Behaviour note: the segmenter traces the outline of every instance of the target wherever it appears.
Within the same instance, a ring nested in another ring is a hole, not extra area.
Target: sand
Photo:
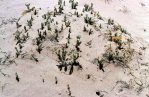
[[[68,27],[61,33],[59,38],[60,40],[57,44],[47,40],[44,44],[45,48],[40,55],[36,50],[36,46],[32,44],[32,39],[37,38],[37,29],[40,28],[40,24],[42,21],[41,15],[46,13],[48,11],[52,11],[54,7],[57,3],[57,0],[4,0],[0,0],[0,60],[5,60],[10,53],[10,59],[14,59],[15,53],[15,46],[16,42],[14,39],[14,34],[16,31],[16,21],[21,17],[19,24],[26,25],[26,20],[30,18],[31,13],[24,16],[21,15],[26,8],[25,4],[29,3],[33,6],[35,6],[39,13],[37,14],[40,17],[34,16],[33,28],[29,32],[30,38],[28,42],[24,44],[25,46],[24,50],[30,54],[34,54],[39,58],[39,63],[29,59],[29,57],[23,59],[21,58],[15,58],[15,63],[11,63],[7,62],[5,64],[1,63],[0,68],[0,97],[149,97],[149,45],[149,32],[148,34],[149,26],[149,0],[113,0],[106,2],[103,0],[78,0],[79,4],[78,11],[81,12],[84,4],[94,3],[94,10],[99,11],[100,14],[105,20],[109,18],[113,19],[115,22],[119,24],[129,32],[134,42],[131,46],[135,49],[136,53],[133,58],[128,64],[129,68],[125,68],[120,66],[116,66],[112,63],[108,65],[104,68],[105,73],[98,69],[97,65],[92,62],[94,58],[101,57],[105,50],[104,46],[108,44],[107,40],[105,39],[103,35],[106,31],[106,28],[101,31],[97,31],[91,26],[93,30],[93,34],[89,36],[88,33],[82,32],[84,24],[84,18],[78,18],[74,16],[69,18],[71,22],[72,29],[71,38],[71,44],[70,49],[72,49],[76,42],[76,36],[81,34],[81,39],[82,43],[80,47],[81,51],[79,61],[83,67],[83,69],[77,71],[76,68],[71,75],[68,75],[68,72],[60,71],[59,70],[56,65],[58,65],[57,58],[56,54],[53,52],[57,49],[61,49],[60,47],[66,42]],[[70,6],[66,2],[66,13],[70,11]],[[64,17],[56,17],[56,21],[61,21]],[[92,39],[91,47],[85,45]],[[19,82],[17,82],[16,77],[16,72],[19,77]],[[141,55],[137,55],[140,51]],[[67,88],[69,84],[70,90]],[[68,94],[71,90],[71,95]],[[88,79],[88,75],[91,77]],[[56,85],[56,80],[58,81]],[[100,95],[96,94],[100,93]]]

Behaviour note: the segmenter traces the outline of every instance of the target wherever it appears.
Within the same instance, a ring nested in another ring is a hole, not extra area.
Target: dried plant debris
[[[5,25],[10,24],[16,23],[18,19],[14,18],[7,19],[3,18],[0,17],[2,20],[0,24],[0,28]]]
[[[71,93],[70,85],[68,83],[67,88],[68,96],[70,97],[74,97],[76,96],[72,96],[72,91]]]
[[[39,62],[38,58],[34,55],[36,54],[31,54],[31,60],[34,60],[35,62]]]
[[[1,74],[5,77],[10,77],[10,75],[5,73],[2,71],[4,69],[0,69],[0,74]]]
[[[15,63],[15,59],[12,57],[11,53],[1,52],[0,54],[3,53],[3,56],[0,57],[0,65],[9,65],[13,63]]]
[[[34,8],[36,7],[30,7],[30,4],[25,4],[25,5],[27,9],[26,11],[25,9],[22,13],[22,16],[26,15],[27,13],[34,12],[34,15],[38,14],[37,13],[36,9]]]

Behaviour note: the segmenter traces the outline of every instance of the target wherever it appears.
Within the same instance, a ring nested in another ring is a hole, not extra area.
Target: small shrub
[[[67,52],[65,47],[63,47],[62,50],[60,50],[56,53],[58,58],[59,65],[57,65],[60,71],[63,70],[66,72],[68,71],[70,75],[73,73],[74,69],[74,67],[78,67],[78,69],[81,69],[82,67],[78,61],[77,61],[79,57],[79,53],[75,52],[71,52],[72,56],[73,57],[69,57],[68,52]]]
[[[84,19],[85,23],[92,25],[94,24],[94,19],[93,21],[92,17],[88,17],[88,16],[87,14],[85,18],[84,16]]]
[[[41,43],[39,46],[38,44],[36,51],[40,54],[43,49],[43,47]]]
[[[42,22],[41,24],[41,30],[45,29],[44,28],[44,24]]]
[[[114,25],[114,20],[110,19],[108,19],[108,25]]]
[[[75,44],[75,46],[77,51],[80,52],[81,50],[80,51],[80,46],[82,42],[80,40],[80,36],[77,36],[76,46]]]
[[[86,5],[85,3],[84,8],[83,10],[89,12],[87,11],[92,11],[93,9],[93,4],[92,2],[90,7],[87,3]]]
[[[66,21],[65,24],[66,27],[70,27],[71,22],[70,21]]]
[[[58,58],[59,65],[57,65],[60,71],[64,68],[65,73],[67,71],[67,67],[68,63],[67,60],[69,59],[66,58],[67,52],[64,47],[63,49],[62,47],[62,51],[60,50],[56,53]]]
[[[93,32],[91,28],[89,31],[89,35],[91,35]]]
[[[32,26],[32,20],[27,20],[27,22],[30,29]]]
[[[74,9],[78,9],[76,7],[78,6],[78,2],[76,2],[73,0],[71,2],[71,8]]]

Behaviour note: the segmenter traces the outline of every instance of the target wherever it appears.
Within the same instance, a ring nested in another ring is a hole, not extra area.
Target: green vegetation
[[[22,24],[18,21],[16,24],[17,30],[14,35],[15,35],[16,46],[15,48],[16,54],[16,58],[18,58],[22,55],[31,52],[26,50],[23,48],[27,45],[24,44],[29,40],[33,41],[35,48],[31,51],[35,52],[32,54],[28,54],[30,55],[30,59],[36,61],[34,62],[39,62],[40,58],[36,57],[36,53],[40,53],[39,54],[37,54],[42,56],[42,52],[43,50],[47,50],[47,48],[52,48],[53,52],[56,52],[57,60],[58,64],[57,66],[60,71],[65,71],[65,72],[70,74],[70,75],[75,71],[73,70],[77,67],[79,70],[83,68],[79,60],[83,56],[84,52],[82,51],[85,47],[84,42],[86,38],[84,38],[84,36],[88,35],[90,40],[88,41],[86,46],[89,46],[89,50],[96,45],[93,45],[92,47],[91,43],[95,41],[93,40],[98,38],[102,39],[105,39],[103,41],[107,42],[107,45],[104,45],[106,50],[101,56],[100,58],[96,58],[98,68],[104,72],[104,67],[109,64],[114,64],[120,66],[127,67],[127,65],[132,59],[133,54],[134,56],[134,50],[131,46],[132,42],[133,42],[129,33],[117,23],[112,19],[106,19],[99,14],[99,12],[94,11],[93,4],[92,2],[90,5],[86,4],[84,5],[83,12],[79,12],[79,10],[77,10],[78,2],[77,2],[73,0],[69,0],[70,8],[71,12],[66,12],[66,6],[64,6],[68,3],[64,0],[58,0],[58,5],[55,6],[52,11],[48,11],[48,12],[40,16],[41,18],[37,32],[38,33],[34,33],[34,29],[35,29],[33,25],[35,24],[34,20],[38,19],[37,15],[37,11],[34,7],[30,8],[30,4],[26,4],[27,9],[27,13],[31,12],[29,20],[27,20],[26,25]],[[28,36],[33,34],[32,33],[36,35],[32,37]],[[81,32],[87,32],[87,34],[85,35]],[[82,22],[82,18],[83,20],[85,22]],[[95,39],[90,39],[90,38],[94,38]],[[75,24],[76,22],[76,26],[74,26]],[[79,28],[76,27],[79,26]]]
[[[87,14],[85,18],[84,16],[84,22],[88,24],[93,25],[95,23],[92,17],[89,17]]]

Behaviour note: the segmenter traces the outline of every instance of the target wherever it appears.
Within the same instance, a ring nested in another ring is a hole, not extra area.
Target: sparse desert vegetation
[[[29,3],[25,3],[24,8],[21,12],[21,16],[15,21],[14,26],[14,31],[11,35],[9,42],[11,43],[11,53],[5,52],[0,49],[2,57],[0,55],[0,73],[2,76],[0,83],[2,97],[36,97],[39,93],[29,95],[28,91],[32,91],[32,90],[41,92],[40,96],[61,97],[112,97],[120,97],[132,95],[131,97],[146,97],[140,95],[149,95],[146,91],[149,89],[148,78],[149,73],[148,70],[148,53],[148,42],[143,42],[139,37],[138,39],[129,31],[122,25],[115,20],[110,17],[102,15],[100,11],[96,8],[97,6],[93,0],[89,3],[84,3],[80,0],[56,0],[51,8],[45,10],[34,5]],[[12,90],[16,91],[22,89],[18,92],[25,92],[22,94],[17,94],[13,95],[13,93],[7,95],[7,91],[12,91]],[[112,2],[116,1],[104,0],[101,3],[108,5]],[[127,14],[128,10],[125,6],[124,10],[119,9],[124,13],[122,14]],[[41,90],[36,89],[41,87]],[[46,86],[39,86],[43,84]],[[46,96],[43,94],[47,92]],[[9,85],[11,88],[7,88]],[[29,88],[23,88],[27,86]],[[12,85],[15,84],[16,86]]]

